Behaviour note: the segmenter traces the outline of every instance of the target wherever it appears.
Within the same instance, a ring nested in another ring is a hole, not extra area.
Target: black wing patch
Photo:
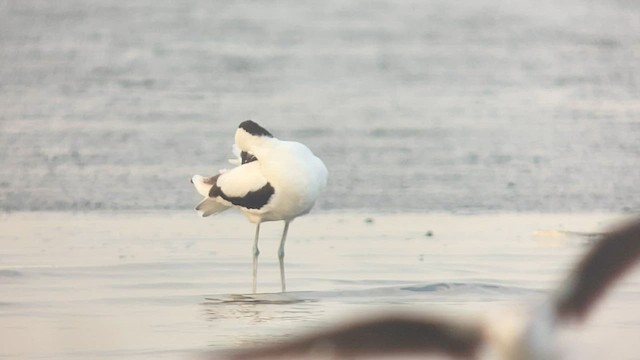
[[[244,164],[249,163],[255,161],[257,161],[257,158],[252,154],[245,151],[242,151],[241,154],[241,164]]]
[[[221,188],[218,186],[216,180],[209,192],[209,197],[215,198],[216,197],[220,197],[236,206],[237,206],[249,209],[259,209],[266,205],[275,192],[275,190],[270,183],[266,183],[263,187],[257,190],[248,192],[248,193],[241,197],[232,197],[223,193]]]

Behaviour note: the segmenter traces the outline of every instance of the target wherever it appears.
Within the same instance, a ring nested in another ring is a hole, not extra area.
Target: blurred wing
[[[557,313],[559,318],[567,320],[573,318],[580,320],[584,318],[609,287],[635,263],[640,259],[640,218],[621,225],[605,235],[587,254],[577,265],[558,293],[558,298],[556,304]]]
[[[253,348],[230,353],[228,358],[237,360],[245,359],[289,358],[296,359],[303,357],[312,358],[332,358],[330,359],[408,354],[439,354],[446,355],[452,358],[471,358],[478,354],[482,340],[482,333],[479,327],[470,325],[463,326],[459,324],[433,319],[418,320],[405,317],[390,316],[380,319],[353,324],[288,340],[279,344]]]

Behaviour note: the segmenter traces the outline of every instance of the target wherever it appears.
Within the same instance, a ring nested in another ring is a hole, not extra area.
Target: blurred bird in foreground
[[[411,316],[390,314],[347,324],[291,338],[283,342],[220,354],[219,358],[239,360],[244,359],[308,359],[399,358],[537,360],[558,359],[554,338],[558,327],[572,323],[583,321],[609,288],[640,258],[640,218],[618,226],[603,235],[599,240],[574,268],[562,285],[543,302],[523,312],[505,310],[499,313],[492,313],[481,320],[476,319],[464,321],[419,315]]]

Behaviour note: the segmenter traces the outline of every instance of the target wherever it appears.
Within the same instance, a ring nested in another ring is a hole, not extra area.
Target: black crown
[[[255,122],[251,120],[247,120],[238,125],[240,126],[238,127],[243,129],[250,134],[256,136],[262,136],[273,137],[273,135],[268,131],[259,125]]]

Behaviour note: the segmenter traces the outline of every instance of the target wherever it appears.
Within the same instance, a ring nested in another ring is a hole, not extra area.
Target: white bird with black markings
[[[326,184],[327,178],[327,169],[323,162],[311,152],[309,148],[298,142],[280,140],[255,122],[248,120],[241,123],[235,133],[234,152],[239,152],[239,160],[231,161],[239,166],[214,176],[206,177],[195,175],[191,180],[198,192],[205,197],[195,208],[202,217],[216,214],[233,207],[239,208],[249,221],[256,224],[256,228],[253,249],[253,292],[256,293],[257,275],[257,264],[259,253],[258,244],[260,223],[270,221],[284,221],[284,227],[278,251],[282,292],[286,292],[284,265],[284,247],[290,222],[297,217],[309,213]]]

